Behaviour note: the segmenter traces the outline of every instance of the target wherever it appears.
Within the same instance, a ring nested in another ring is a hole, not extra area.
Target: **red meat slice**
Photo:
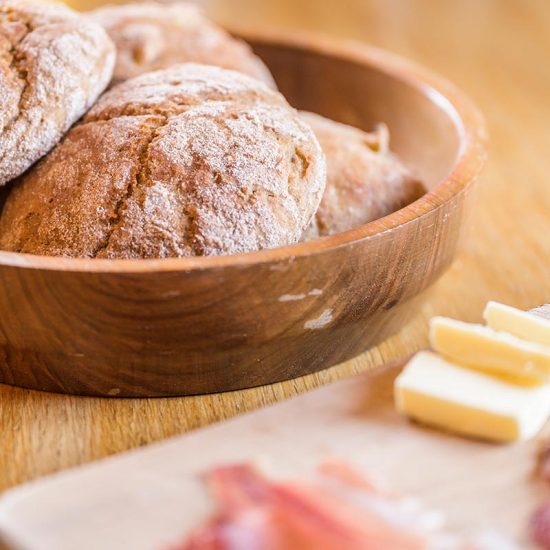
[[[376,502],[382,498],[375,491],[372,484],[344,464],[332,463],[323,466],[320,471],[323,475],[318,483],[294,482],[290,483],[272,482],[251,465],[239,465],[219,468],[209,473],[208,480],[219,508],[214,517],[193,534],[185,543],[173,550],[340,550],[344,548],[351,550],[415,550],[427,547],[427,540],[418,532],[404,528],[388,519],[387,514],[380,514]],[[391,499],[384,497],[384,507],[391,507]]]

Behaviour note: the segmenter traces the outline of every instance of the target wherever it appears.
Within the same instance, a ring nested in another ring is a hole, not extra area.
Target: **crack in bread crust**
[[[22,105],[27,93],[29,84],[27,76],[28,72],[26,68],[21,68],[20,65],[22,61],[20,57],[19,46],[33,30],[30,19],[12,9],[1,10],[0,6],[0,34],[4,40],[10,43],[10,47],[6,54],[9,56],[9,63],[7,69],[18,80],[23,83],[18,103],[17,109],[12,118],[4,124],[0,132],[0,140],[3,134],[8,132],[17,119],[21,114]],[[3,30],[3,23],[14,24],[20,23],[25,29],[22,35],[13,40],[8,33]],[[15,21],[11,18],[15,17]]]
[[[111,238],[123,219],[122,214],[128,202],[133,195],[136,188],[142,185],[146,185],[144,174],[148,169],[147,162],[151,143],[157,138],[158,134],[167,123],[169,118],[163,117],[155,128],[152,128],[150,135],[143,145],[138,159],[139,167],[135,177],[128,184],[124,194],[120,197],[115,206],[113,219],[109,221],[109,230],[92,254],[92,257],[97,257],[109,249]]]
[[[26,68],[27,62],[26,57],[18,52],[16,52],[12,66],[15,70],[19,79],[24,83],[20,95],[16,114],[4,127],[2,131],[3,135],[9,134],[14,126],[17,124],[20,119],[25,117],[24,106],[30,94],[31,85],[28,78],[28,69]],[[2,139],[2,135],[0,135],[0,139]]]
[[[5,9],[4,10],[0,4],[0,35],[11,44],[8,53],[13,57],[19,45],[33,29],[30,18],[26,17],[21,13],[9,8]],[[13,24],[14,23],[21,23],[25,28],[24,34],[13,41],[3,27],[5,25]]]

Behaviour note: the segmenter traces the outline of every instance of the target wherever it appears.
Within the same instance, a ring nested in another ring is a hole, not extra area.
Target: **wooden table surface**
[[[261,0],[206,0],[206,9],[219,21],[230,25],[313,30],[370,42],[419,61],[451,79],[469,94],[486,114],[491,140],[489,164],[481,183],[470,238],[450,271],[438,282],[414,320],[400,334],[358,358],[318,374],[257,389],[199,397],[141,400],[82,398],[48,394],[0,386],[0,490],[33,478],[190,430],[348,376],[412,352],[427,344],[427,319],[435,314],[445,314],[468,320],[479,320],[484,303],[491,298],[527,309],[550,299],[550,72],[547,61],[550,50],[550,3],[546,0],[448,0],[440,3],[429,0]],[[89,8],[95,1],[72,1]]]

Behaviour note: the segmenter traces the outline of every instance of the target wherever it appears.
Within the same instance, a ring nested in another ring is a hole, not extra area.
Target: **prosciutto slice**
[[[173,547],[172,550],[287,550],[291,549],[310,550],[368,550],[467,549],[455,540],[441,535],[438,516],[422,510],[417,502],[379,492],[370,481],[341,461],[322,464],[313,480],[285,482],[270,480],[253,465],[241,464],[217,468],[207,474],[207,481],[217,504],[217,510],[213,517],[195,531],[183,544]]]

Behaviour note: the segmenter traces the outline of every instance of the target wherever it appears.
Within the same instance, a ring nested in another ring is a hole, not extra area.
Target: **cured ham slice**
[[[533,541],[539,546],[544,549],[550,549],[550,501],[547,501],[540,506],[531,517],[530,526],[530,534]]]
[[[171,550],[343,550],[401,550],[440,549],[465,550],[469,548],[440,534],[438,516],[423,510],[412,500],[392,496],[377,490],[369,480],[342,462],[332,462],[321,465],[314,480],[285,482],[270,480],[251,464],[232,465],[215,469],[206,476],[218,508],[215,515],[190,536],[183,544],[176,546]]]
[[[538,507],[532,515],[529,525],[529,532],[531,538],[539,547],[550,550],[550,501],[546,501]],[[546,482],[550,482],[550,441],[546,440],[543,444],[540,449],[536,466],[536,472],[541,479]]]

